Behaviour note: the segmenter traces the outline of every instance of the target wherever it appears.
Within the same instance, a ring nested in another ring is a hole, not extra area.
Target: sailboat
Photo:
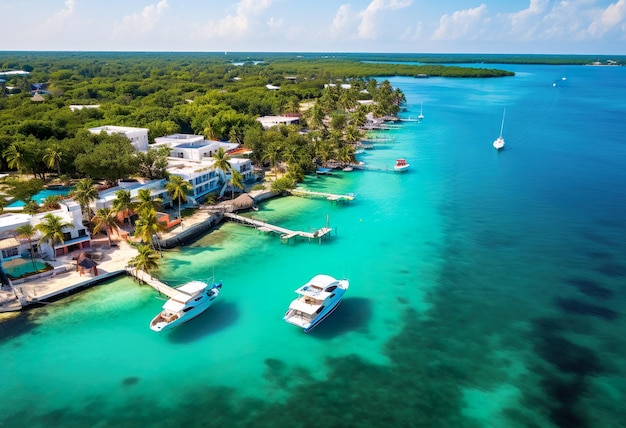
[[[496,150],[500,150],[504,148],[505,142],[502,135],[503,133],[504,120],[505,116],[505,112],[506,110],[504,108],[501,126],[500,134],[498,138],[493,142],[493,146]]]
[[[423,104],[421,104],[420,107],[420,113],[418,117],[419,120],[422,120],[424,118],[423,111]]]

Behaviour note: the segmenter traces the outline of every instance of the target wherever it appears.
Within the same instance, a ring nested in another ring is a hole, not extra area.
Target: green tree
[[[10,196],[27,204],[38,193],[44,188],[44,183],[41,179],[37,178],[26,180],[22,180],[16,177],[10,177],[4,180],[4,191]]]
[[[156,250],[156,244],[159,240],[159,233],[166,231],[165,225],[158,220],[157,213],[152,207],[147,207],[139,211],[139,217],[136,223],[135,231],[134,235],[140,238],[142,242],[150,246]]]
[[[83,219],[88,219],[92,217],[91,203],[96,201],[99,197],[99,193],[95,187],[92,179],[88,178],[84,178],[77,182],[74,189],[70,192],[70,196],[78,202],[81,208],[83,215]]]
[[[119,233],[122,223],[119,219],[115,210],[111,208],[98,208],[91,220],[94,225],[93,233],[96,234],[104,229],[107,233],[109,248],[112,246],[112,233],[115,232],[119,237]]]
[[[181,221],[181,226],[182,228],[181,206],[181,202],[187,202],[187,195],[192,191],[193,187],[189,182],[182,177],[177,175],[170,175],[166,184],[165,183],[165,188],[170,196],[178,201],[178,216]]]
[[[147,209],[152,209],[156,211],[161,209],[162,200],[159,198],[153,198],[152,194],[150,189],[143,188],[138,190],[137,195],[137,200],[136,205],[139,212],[143,211]]]
[[[20,173],[26,172],[29,168],[30,164],[30,154],[25,150],[24,146],[14,143],[9,146],[2,154],[3,158],[6,160],[9,167],[16,170]]]
[[[115,192],[115,198],[112,203],[112,207],[115,212],[122,215],[123,222],[125,222],[127,218],[131,220],[131,217],[134,212],[135,204],[132,200],[131,193],[125,189],[121,189]]]
[[[240,189],[240,190],[244,188],[243,180],[243,176],[236,170],[234,168],[231,172],[231,178],[229,181],[229,185],[231,189],[231,199],[234,199],[234,189],[236,188]]]
[[[37,232],[36,228],[29,223],[17,227],[15,230],[18,238],[24,239],[28,240],[30,248],[30,256],[34,271],[36,269],[36,265],[34,256],[33,239]]]
[[[56,260],[56,243],[64,243],[63,229],[68,228],[72,228],[76,227],[71,223],[64,223],[62,218],[51,213],[44,215],[41,222],[34,227],[41,233],[41,237],[39,243],[45,242],[52,247],[53,256],[53,260]]]
[[[57,176],[61,177],[61,163],[63,159],[63,150],[60,144],[58,143],[53,143],[46,148],[44,152],[43,159],[44,162],[49,168],[57,170]]]
[[[135,274],[137,276],[140,270],[152,275],[153,272],[158,270],[159,266],[159,256],[156,252],[151,246],[139,244],[135,247],[138,251],[138,254],[131,259],[128,263],[130,267],[134,268]]]

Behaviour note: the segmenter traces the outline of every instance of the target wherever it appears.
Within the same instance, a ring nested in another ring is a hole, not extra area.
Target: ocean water
[[[133,427],[137,426],[270,427],[348,426],[371,427],[623,427],[623,403],[626,396],[626,260],[626,67],[501,65],[517,73],[515,77],[494,79],[392,78],[391,83],[405,92],[409,103],[403,117],[416,117],[422,104],[425,118],[421,123],[408,122],[384,135],[394,138],[359,156],[372,170],[308,178],[303,186],[312,190],[358,194],[357,200],[344,204],[292,197],[269,200],[253,216],[293,229],[308,230],[330,224],[332,236],[320,244],[301,241],[281,244],[278,237],[228,222],[192,244],[166,253],[160,278],[173,285],[214,276],[224,282],[219,300],[204,314],[175,330],[156,335],[147,325],[163,303],[154,290],[123,277],[38,309],[30,310],[0,323],[3,393],[0,402],[0,427]],[[308,334],[281,320],[296,288],[318,272],[351,279],[343,304],[324,323]],[[490,144],[499,135],[502,112],[506,107],[505,149],[497,153]],[[385,172],[401,156],[412,165],[407,173]]]

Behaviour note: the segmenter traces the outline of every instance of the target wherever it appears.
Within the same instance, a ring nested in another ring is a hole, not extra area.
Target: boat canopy
[[[300,299],[296,299],[290,304],[289,308],[303,313],[304,314],[309,315],[313,315],[320,307],[320,305],[313,305],[305,303],[301,300]]]
[[[178,312],[180,311],[186,306],[185,303],[180,302],[172,299],[170,299],[166,301],[167,302],[163,305],[163,309],[172,312]]]
[[[194,280],[187,283],[177,288],[177,290],[190,295],[195,295],[204,290],[207,286],[207,284],[201,281]]]

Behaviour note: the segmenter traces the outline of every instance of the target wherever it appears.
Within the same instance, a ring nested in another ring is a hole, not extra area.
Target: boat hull
[[[167,331],[193,319],[207,310],[213,303],[218,296],[221,288],[221,283],[218,283],[209,288],[202,293],[204,298],[200,301],[196,302],[192,309],[174,314],[175,318],[168,322],[163,316],[163,311],[154,317],[150,324],[151,330],[158,332]]]

